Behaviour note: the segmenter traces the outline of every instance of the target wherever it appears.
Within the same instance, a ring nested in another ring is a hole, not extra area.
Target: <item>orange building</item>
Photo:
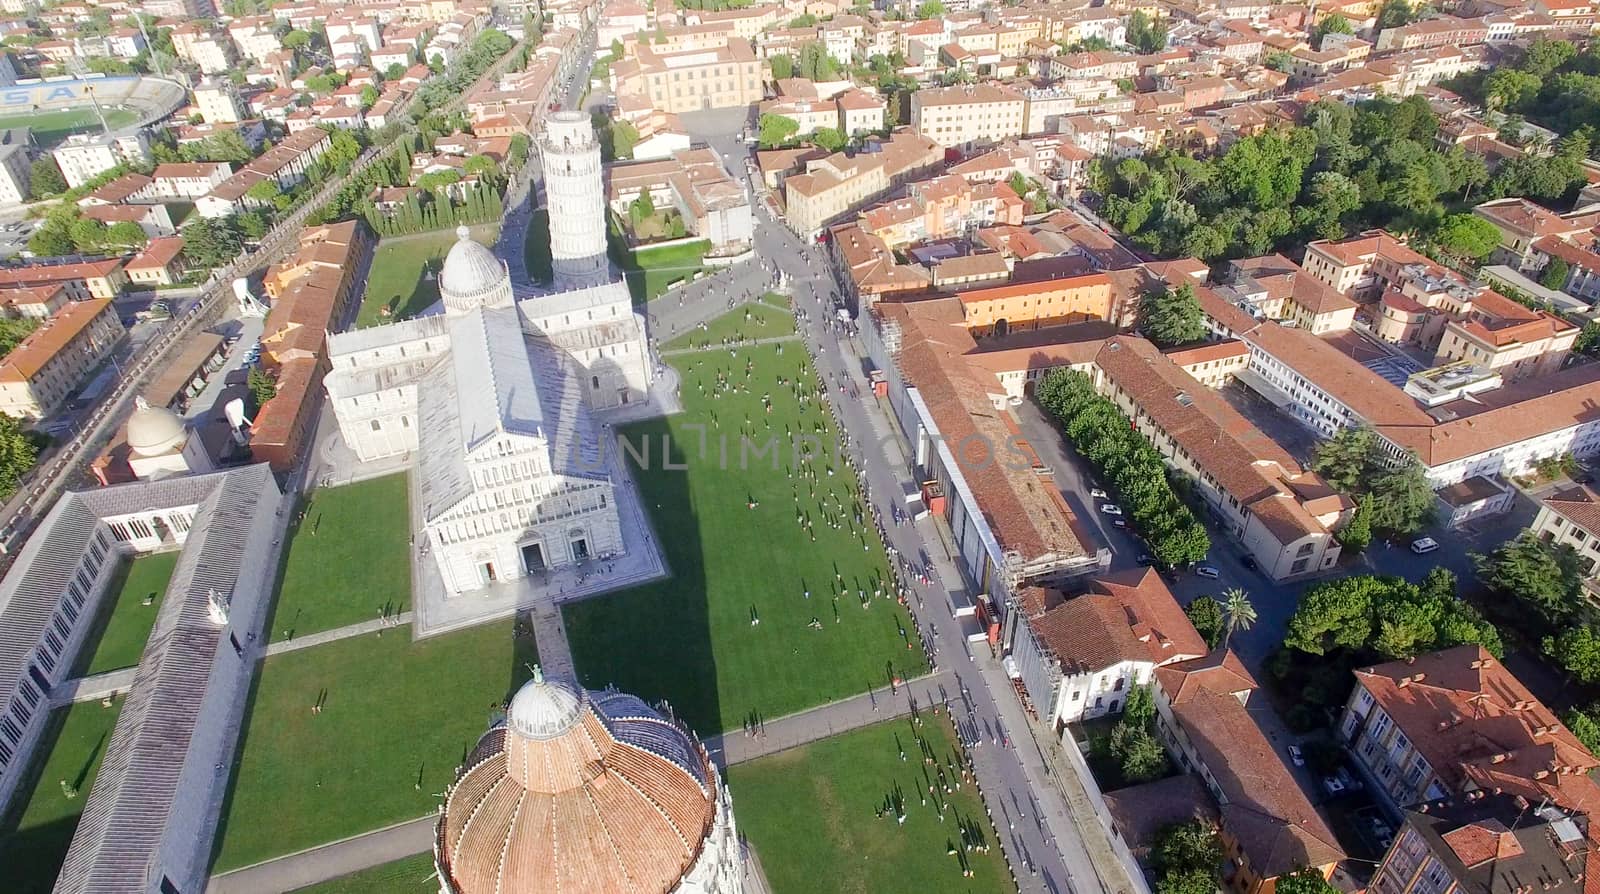
[[[973,336],[979,338],[1090,320],[1104,320],[1109,318],[1112,300],[1112,279],[1102,272],[1038,282],[1015,283],[960,292],[958,296],[964,308],[966,326]]]

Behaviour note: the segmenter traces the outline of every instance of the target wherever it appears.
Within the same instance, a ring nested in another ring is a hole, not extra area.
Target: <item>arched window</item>
[[[371,430],[375,432],[380,431],[381,429],[380,421],[374,418],[371,422]]]
[[[592,376],[592,387],[596,389],[600,388],[600,384],[598,376]]]

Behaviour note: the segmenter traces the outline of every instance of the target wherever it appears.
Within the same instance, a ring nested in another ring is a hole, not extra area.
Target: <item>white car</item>
[[[1423,537],[1413,542],[1410,547],[1412,552],[1419,555],[1433,551],[1439,548],[1439,544],[1431,537]]]
[[[1100,499],[1102,500],[1107,499],[1108,495],[1106,491],[1100,488],[1093,488],[1090,492],[1090,496],[1095,499]]]
[[[1303,753],[1298,745],[1291,744],[1287,747],[1287,751],[1291,759],[1295,766],[1300,767],[1306,766]]]
[[[1198,576],[1209,579],[1216,579],[1220,577],[1220,572],[1216,567],[1202,564],[1195,567],[1195,572]]]
[[[1123,515],[1123,510],[1119,506],[1109,503],[1100,505],[1100,511],[1104,514],[1112,516],[1119,516]]]

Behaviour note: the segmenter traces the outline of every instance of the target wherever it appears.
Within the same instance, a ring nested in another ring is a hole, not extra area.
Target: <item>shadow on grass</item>
[[[651,469],[644,471],[627,455],[642,506],[653,525],[672,576],[668,581],[587,601],[583,612],[564,615],[574,660],[582,684],[591,690],[611,685],[651,702],[667,700],[674,714],[703,736],[722,732],[723,722],[707,599],[705,551],[716,546],[703,543],[687,471],[667,471],[660,450],[673,431],[664,419],[629,426],[624,435],[631,445],[647,444],[651,454],[642,457]],[[673,438],[671,462],[678,468],[689,462],[677,438]],[[611,646],[623,643],[631,647],[625,652]]]
[[[550,244],[549,213],[547,209],[536,209],[532,214],[525,239],[524,253],[525,271],[532,282],[542,285],[549,285],[553,280],[553,270]]]
[[[4,817],[0,817],[0,867],[5,867],[5,890],[14,894],[50,894],[73,839],[81,814],[63,817],[23,829],[20,825],[24,813],[37,793],[38,786],[45,783],[43,776],[49,756],[54,750],[64,729],[67,710],[57,710],[52,713],[34,751],[30,766],[14,791],[10,807]],[[76,777],[74,786],[78,791],[79,810],[89,794],[83,787],[93,769],[94,760],[106,741],[103,736]]]

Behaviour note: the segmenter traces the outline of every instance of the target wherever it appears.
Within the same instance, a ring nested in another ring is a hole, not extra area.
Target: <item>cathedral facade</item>
[[[609,270],[570,280],[568,290],[547,294],[514,290],[506,266],[462,227],[438,275],[442,312],[328,337],[330,369],[324,381],[343,440],[361,461],[408,456],[416,471],[412,499],[425,524],[429,546],[448,591],[459,594],[546,570],[625,553],[614,490],[613,456],[590,412],[646,399],[654,371],[644,327],[623,281],[607,281]],[[573,189],[551,190],[551,218],[594,216],[604,238],[603,204],[577,200]]]

